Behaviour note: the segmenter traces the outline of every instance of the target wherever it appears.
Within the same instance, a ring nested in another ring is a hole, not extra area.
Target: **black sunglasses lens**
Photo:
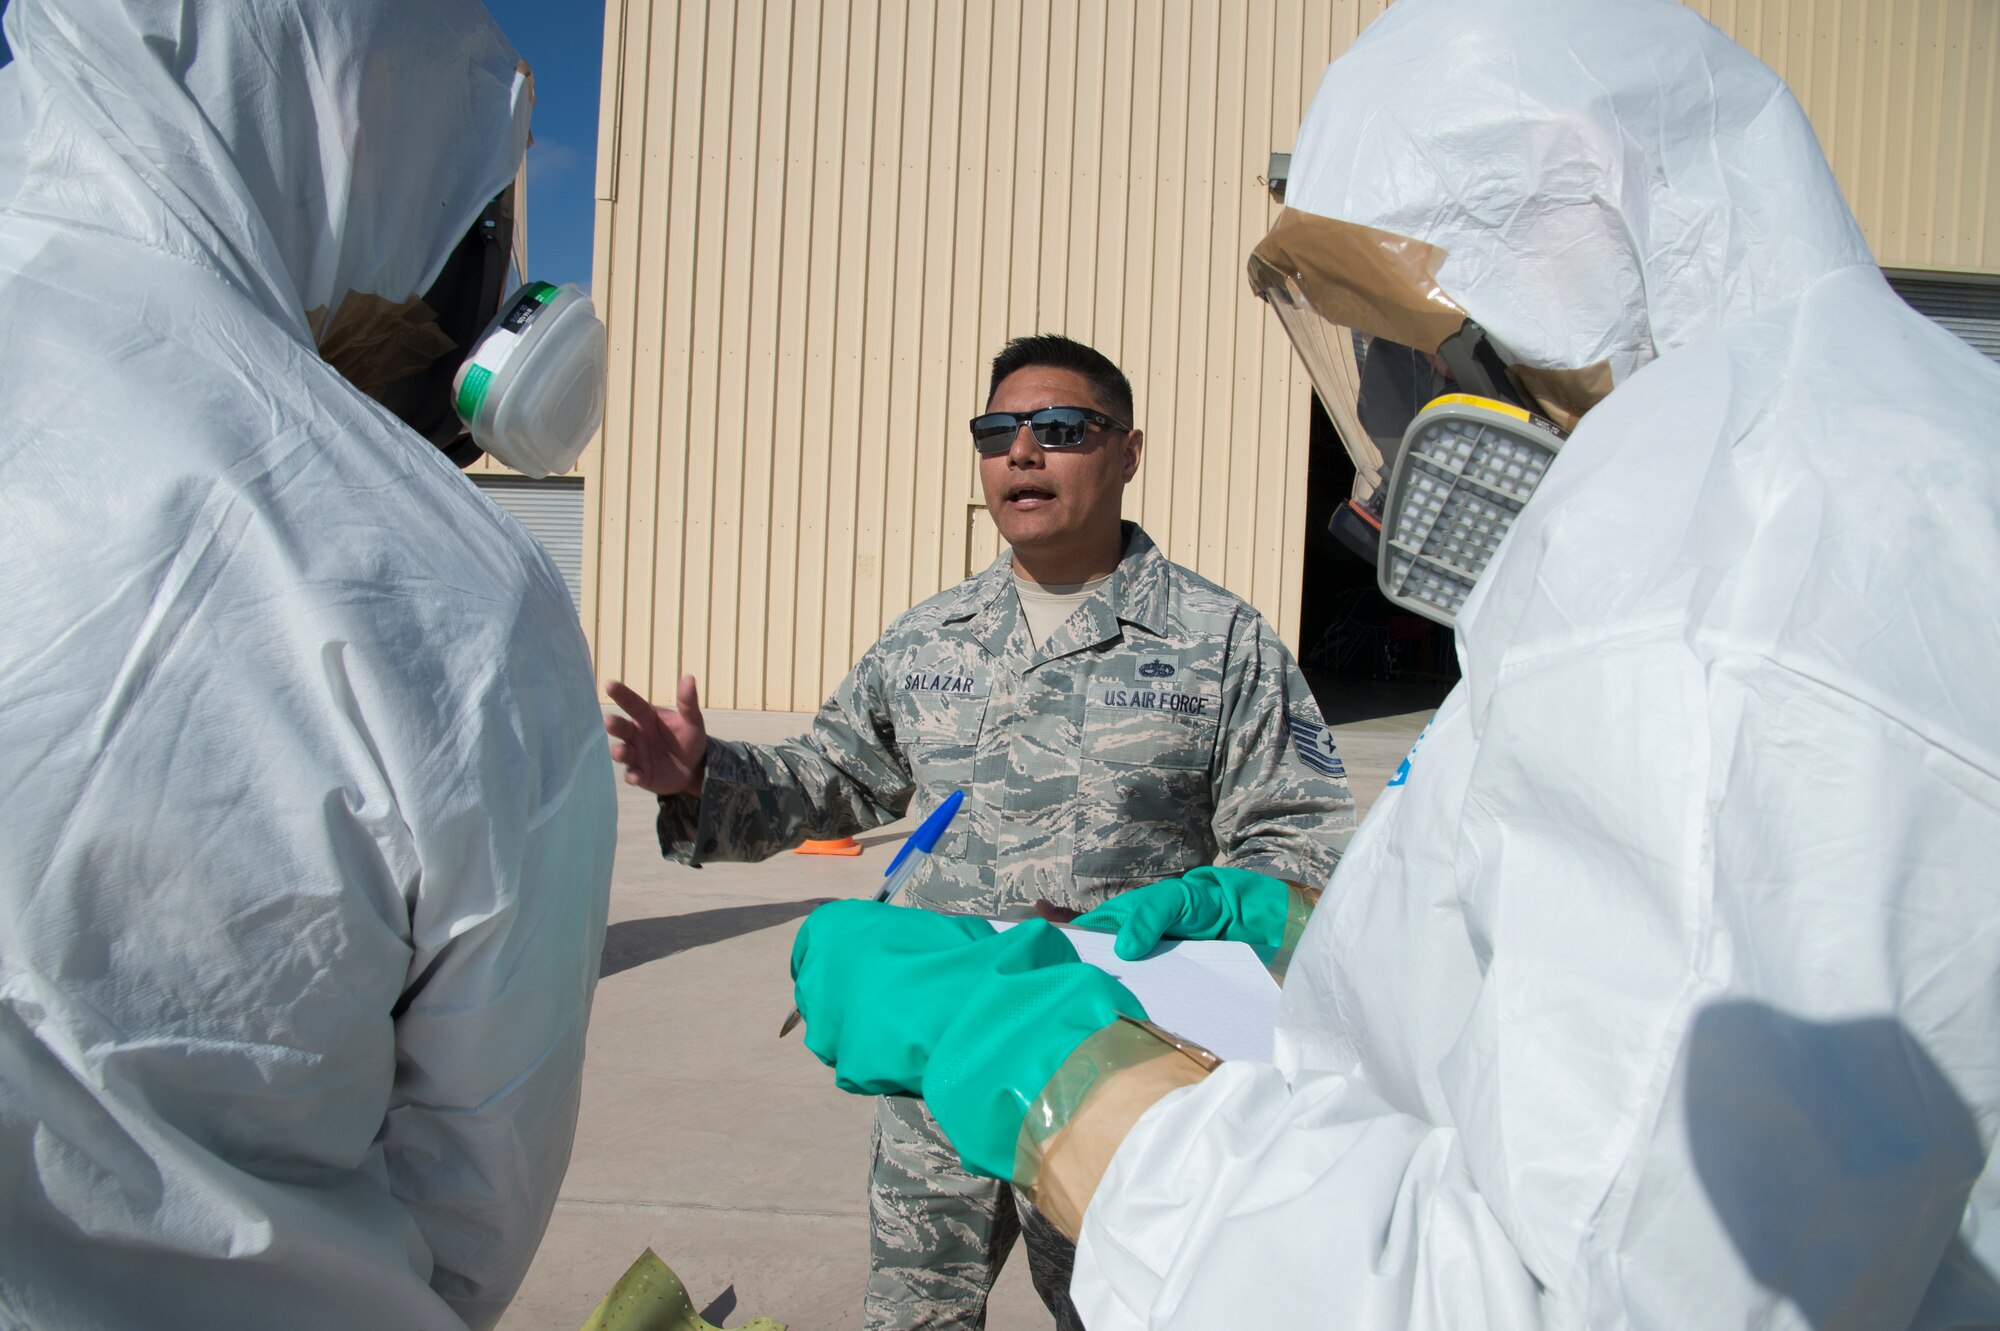
[[[1005,452],[1011,447],[1012,440],[1019,427],[1019,418],[1009,413],[996,413],[975,418],[971,423],[971,432],[976,450],[984,455]]]
[[[1036,442],[1046,448],[1066,448],[1078,446],[1083,440],[1087,419],[1084,412],[1074,408],[1048,408],[1034,414],[1030,423]]]

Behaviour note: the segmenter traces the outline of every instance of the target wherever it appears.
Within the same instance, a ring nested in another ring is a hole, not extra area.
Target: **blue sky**
[[[488,7],[535,73],[536,101],[532,124],[536,141],[528,156],[529,275],[545,280],[589,285],[593,220],[593,192],[602,45],[602,0],[572,0],[558,5],[535,0],[488,0]],[[0,65],[12,58],[0,34]]]
[[[536,99],[532,122],[535,142],[528,154],[529,275],[544,280],[589,286],[594,212],[594,186],[603,26],[603,0],[571,0],[557,5],[544,0],[487,0],[488,7],[535,74]]]

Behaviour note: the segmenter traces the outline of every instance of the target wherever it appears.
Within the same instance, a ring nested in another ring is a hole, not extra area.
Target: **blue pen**
[[[964,791],[955,790],[941,802],[904,843],[885,871],[885,881],[873,899],[879,903],[890,902],[910,878],[914,876],[949,826],[964,801]],[[780,1039],[788,1034],[801,1020],[801,1014],[795,1007],[781,1026]]]

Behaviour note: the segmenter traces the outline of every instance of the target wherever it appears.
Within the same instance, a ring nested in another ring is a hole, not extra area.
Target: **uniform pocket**
[[[900,692],[892,695],[890,710],[898,746],[907,749],[922,746],[974,745],[988,698],[982,695]]]
[[[1153,768],[1208,769],[1218,740],[1217,699],[1210,695],[1124,688],[1094,684],[1085,704],[1081,756],[1089,761]]]
[[[1132,693],[1097,687],[1085,709],[1072,869],[1079,893],[1096,899],[1212,861],[1216,847],[1213,839],[1214,791],[1210,767],[1217,737],[1214,701],[1197,694],[1173,695],[1181,700],[1160,707],[1157,695],[1142,695],[1134,706]]]
[[[979,735],[987,699],[983,696],[954,696],[931,693],[895,695],[890,710],[896,730],[896,742],[910,768],[915,785],[926,794],[923,803],[933,806],[953,789],[970,787]]]
[[[1205,771],[1169,768],[1152,769],[1086,762],[1080,775],[1080,795],[1073,845],[1073,873],[1080,876],[1126,877],[1173,876],[1183,868],[1211,862],[1216,848],[1213,833],[1214,797]]]

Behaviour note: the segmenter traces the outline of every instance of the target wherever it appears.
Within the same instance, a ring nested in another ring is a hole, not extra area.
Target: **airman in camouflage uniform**
[[[1210,863],[1234,865],[1309,884],[1327,882],[1355,819],[1335,744],[1299,670],[1269,625],[1243,600],[1164,558],[1144,531],[1128,523],[1125,555],[1109,579],[1039,648],[1024,625],[1010,557],[902,615],[865,654],[819,711],[808,734],[769,747],[710,738],[701,794],[662,797],[657,828],[667,857],[682,862],[762,859],[811,838],[835,838],[934,807],[955,788],[967,791],[963,811],[907,889],[907,903],[950,912],[1022,915],[1038,898],[1085,911],[1111,895]],[[1005,1185],[965,1174],[919,1102],[879,1101],[871,1198],[875,1248],[867,1325],[880,1329],[982,1324],[985,1293],[1014,1238],[1015,1216]],[[1021,1221],[1047,1260],[1033,1262],[1038,1289],[1065,1316],[1068,1244],[1031,1212]]]
[[[662,850],[680,863],[767,857],[809,838],[833,838],[934,808],[955,788],[967,792],[961,814],[909,887],[906,903],[949,912],[1021,915],[1040,899],[1083,911],[1119,892],[1209,864],[1237,865],[1301,883],[1326,883],[1354,824],[1353,806],[1332,737],[1297,668],[1267,624],[1244,601],[1167,560],[1119,508],[1142,455],[1129,381],[1102,353],[1057,335],[1013,340],[994,361],[986,411],[970,423],[987,505],[1010,551],[983,573],[907,612],[867,651],[801,737],[769,747],[708,738],[693,677],[680,680],[679,708],[660,708],[615,681],[609,691],[627,715],[606,720],[627,780],[659,794]],[[878,1100],[870,1197],[873,1240],[864,1322],[873,1331],[983,1327],[987,1292],[1017,1237],[1026,1237],[1033,1283],[1065,1331],[1080,1325],[1066,1295],[1074,1247],[1000,1183],[966,1174],[921,1101]]]
[[[1240,598],[1164,558],[1145,533],[1129,523],[1126,554],[1110,578],[1038,649],[1024,625],[1010,557],[898,617],[822,705],[808,733],[774,746],[709,739],[702,793],[662,798],[657,826],[664,854],[678,862],[763,859],[811,838],[836,838],[932,808],[956,788],[967,791],[963,810],[907,889],[907,903],[956,913],[1021,914],[1039,898],[1082,911],[1121,891],[1218,862],[1308,883],[1327,882],[1354,817],[1338,751],[1300,672],[1270,626]]]

